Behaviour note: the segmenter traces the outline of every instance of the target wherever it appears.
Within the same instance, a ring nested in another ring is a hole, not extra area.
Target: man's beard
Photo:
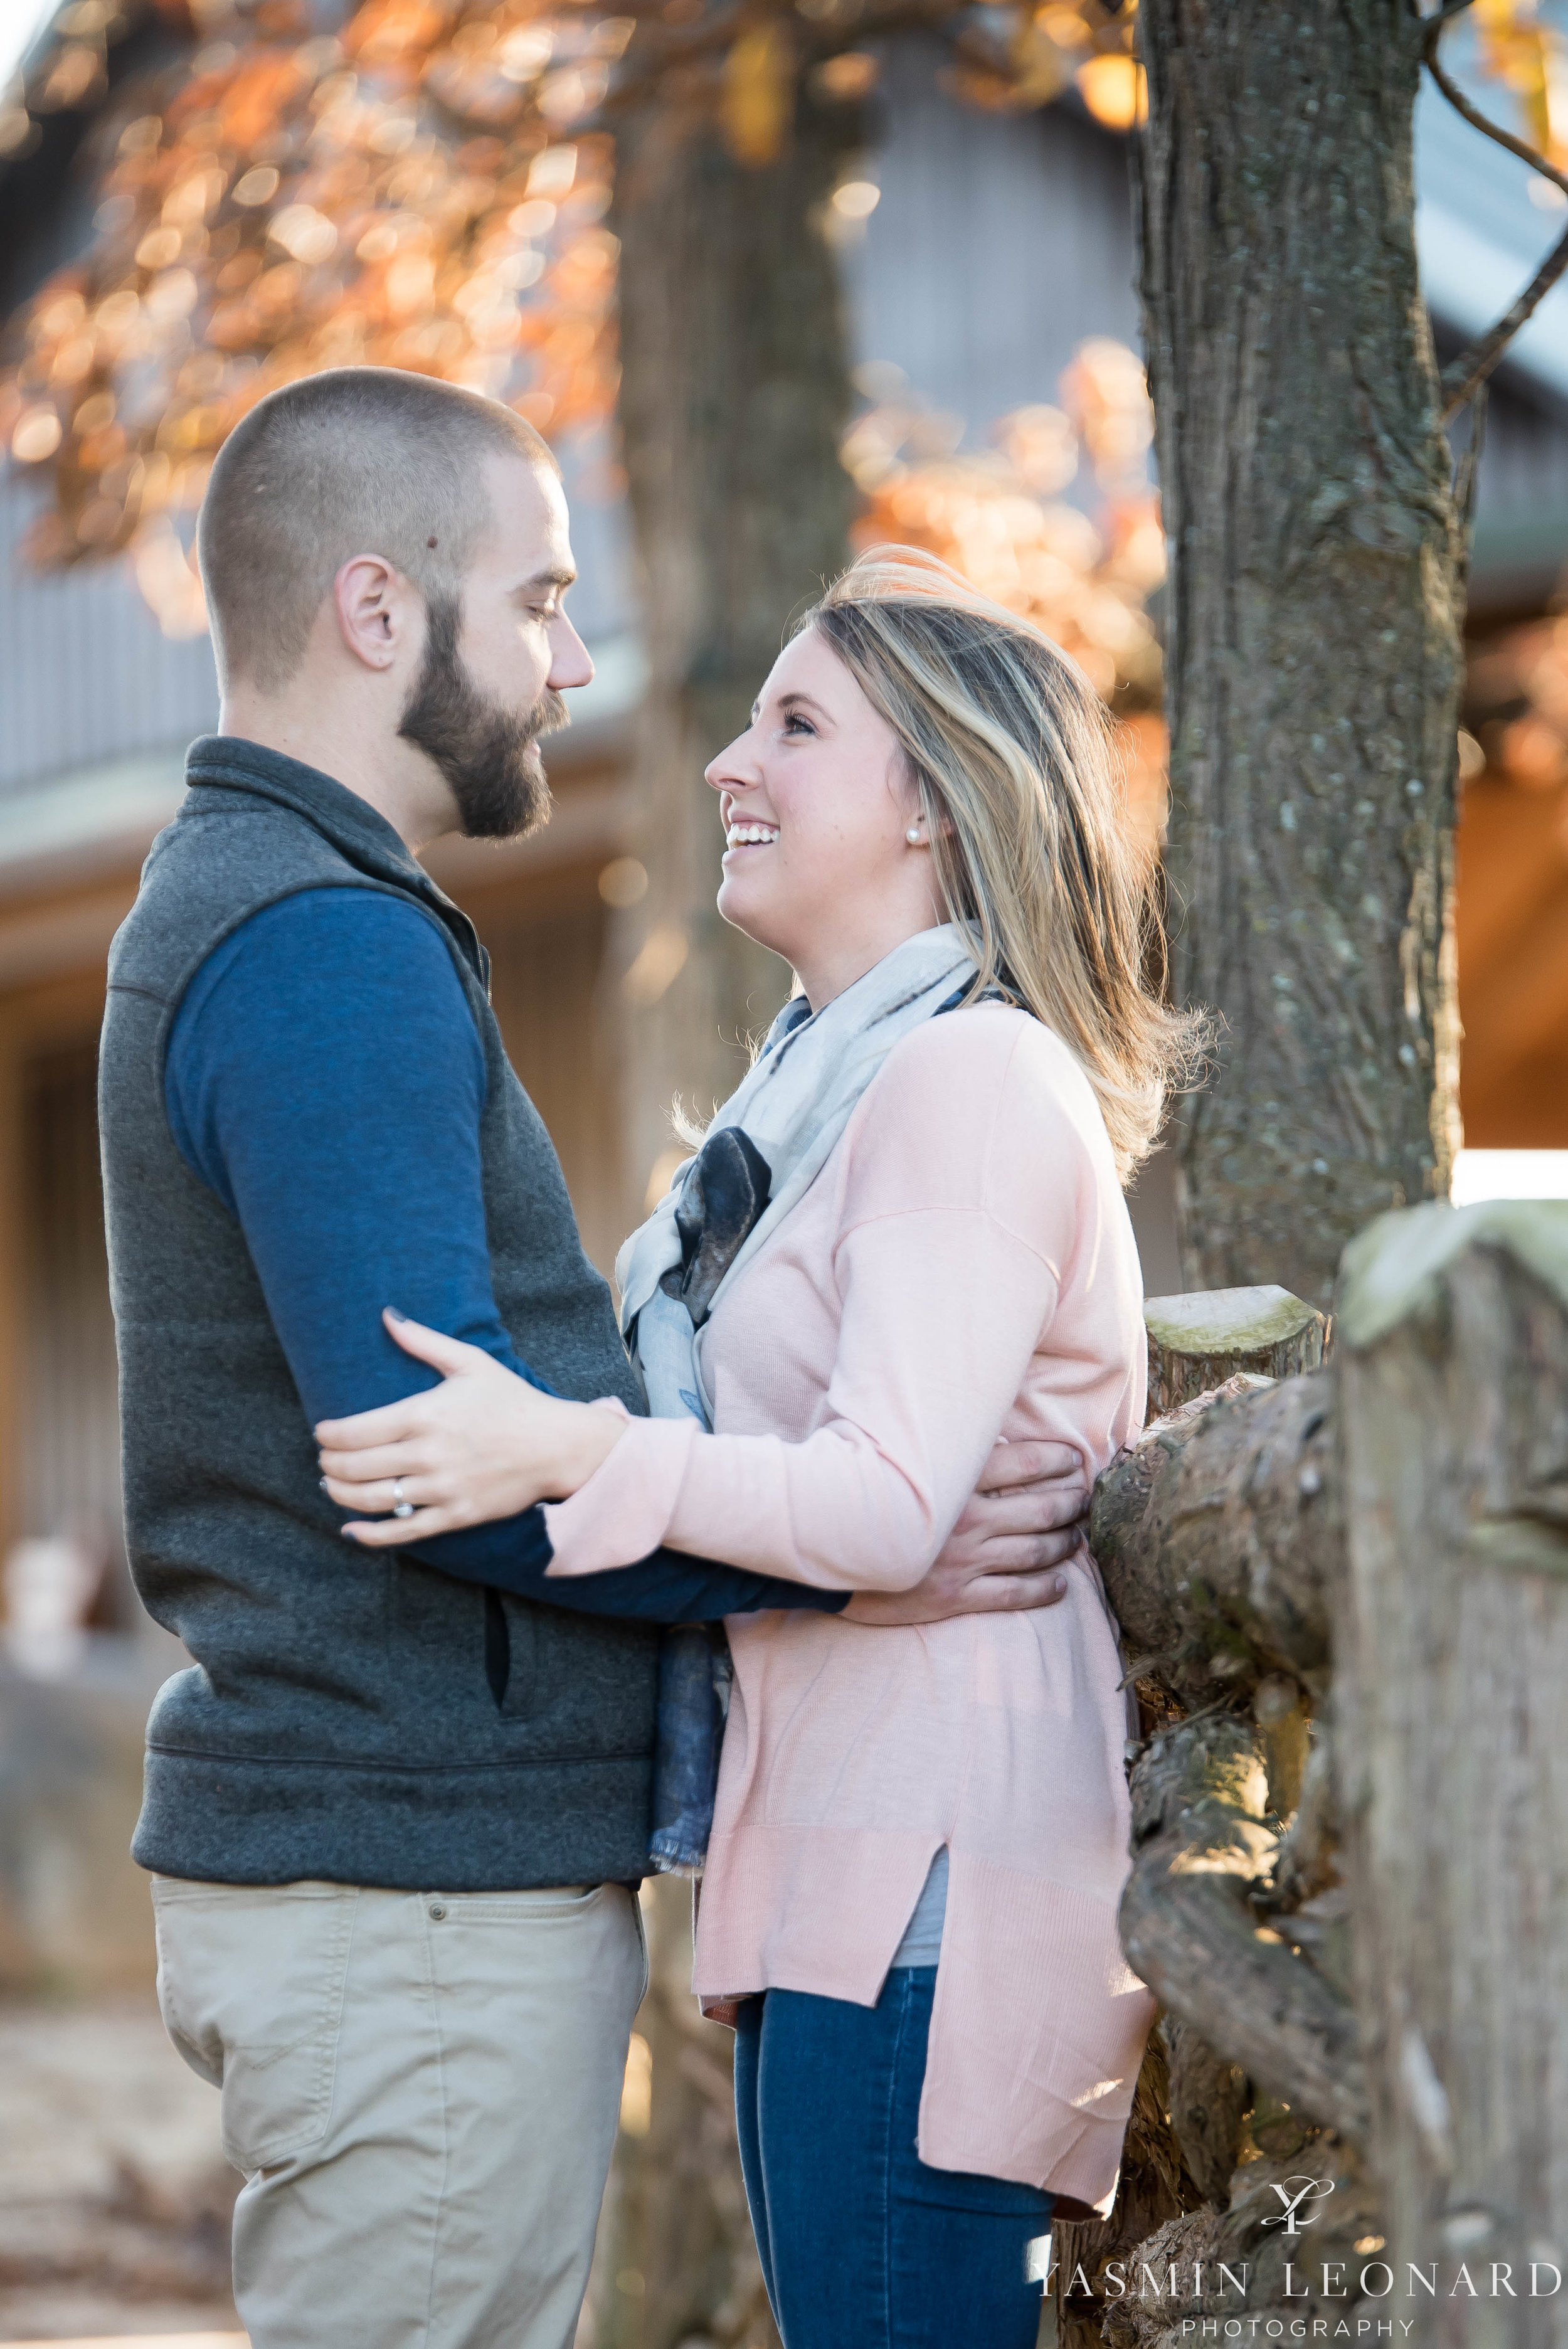
[[[470,838],[511,839],[536,830],[549,816],[551,797],[536,738],[568,723],[566,706],[560,693],[547,687],[530,712],[520,718],[487,698],[463,664],[459,649],[460,603],[458,597],[432,595],[428,602],[428,633],[422,669],[403,713],[398,734],[425,751],[442,773],[457,802],[461,833]]]

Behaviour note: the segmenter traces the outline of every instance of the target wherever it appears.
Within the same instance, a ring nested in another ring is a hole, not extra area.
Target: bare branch
[[[1528,143],[1497,125],[1475,108],[1437,59],[1437,43],[1444,19],[1432,20],[1426,36],[1426,62],[1438,86],[1447,99],[1470,125],[1518,157],[1567,194],[1568,179]]]
[[[1542,298],[1568,270],[1568,235],[1566,232],[1511,309],[1483,340],[1449,367],[1441,378],[1446,396],[1439,419],[1446,426],[1491,376],[1514,336],[1528,320]]]
[[[1444,400],[1440,419],[1446,426],[1476,393],[1499,363],[1508,345],[1568,268],[1568,234],[1566,231],[1508,312],[1482,339],[1451,363],[1441,377]],[[1440,65],[1437,56],[1438,40],[1445,22],[1458,9],[1448,5],[1429,24],[1424,45],[1425,61],[1439,90],[1467,123],[1511,153],[1568,196],[1568,178],[1531,146],[1480,114]]]
[[[1267,1798],[1262,1756],[1253,1732],[1235,1716],[1211,1713],[1192,1717],[1157,1736],[1133,1771],[1133,1866],[1119,1904],[1120,1938],[1130,1965],[1165,2005],[1200,2035],[1213,2054],[1302,2113],[1361,2144],[1368,2131],[1368,2089],[1359,2052],[1355,2011],[1309,1962],[1289,1951],[1278,1934],[1259,1929],[1248,1897],[1272,1858],[1275,1843],[1260,1816]]]

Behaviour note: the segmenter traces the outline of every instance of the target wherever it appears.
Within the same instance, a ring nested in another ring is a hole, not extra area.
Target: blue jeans
[[[1025,2245],[1048,2230],[1054,2197],[1033,2187],[925,2166],[915,2148],[936,1968],[894,1969],[874,2009],[802,1992],[773,1990],[741,2005],[734,2067],[740,2158],[767,2287],[786,2349],[1035,2349],[1040,2313],[1040,2284],[1025,2282]]]

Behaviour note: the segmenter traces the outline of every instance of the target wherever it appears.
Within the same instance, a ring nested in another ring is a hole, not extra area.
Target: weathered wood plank
[[[1373,2080],[1373,2157],[1387,2215],[1389,2261],[1440,2269],[1439,2296],[1422,2313],[1422,2336],[1438,2344],[1539,2348],[1567,2341],[1568,2191],[1568,1747],[1562,1719],[1568,1669],[1568,1205],[1511,1203],[1461,1211],[1432,1206],[1381,1218],[1347,1250],[1343,1288],[1342,1431],[1349,1594],[1336,1620],[1336,1700],[1357,1992]],[[1511,2270],[1511,2291],[1498,2288],[1493,2261]]]

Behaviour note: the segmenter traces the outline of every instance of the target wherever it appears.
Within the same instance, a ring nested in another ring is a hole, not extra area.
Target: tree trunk
[[[1432,2342],[1541,2348],[1567,2340],[1568,2123],[1568,1763],[1562,1696],[1568,1675],[1568,1206],[1520,1205],[1387,1219],[1365,1235],[1346,1260],[1342,1373],[1349,1591],[1336,1639],[1336,1703],[1359,2009],[1372,2081],[1374,2155],[1400,2296]],[[1438,2274],[1434,2303],[1407,2285],[1407,2262]]]
[[[597,2240],[585,2332],[593,2349],[674,2349],[701,2342],[707,2349],[779,2349],[748,2215],[738,2162],[732,2090],[733,2033],[703,2018],[691,1993],[693,1888],[684,1879],[660,1876],[645,1890],[643,1908],[649,1939],[649,1988],[634,2025],[651,2057],[650,2095],[620,2136]]]
[[[709,122],[679,115],[664,95],[618,127],[614,227],[621,239],[622,430],[651,670],[636,750],[637,854],[650,874],[646,897],[619,918],[618,955],[630,1197],[639,1214],[651,1173],[676,1142],[667,1113],[676,1095],[704,1118],[745,1074],[747,1035],[765,1030],[790,988],[788,967],[723,925],[715,909],[722,844],[717,800],[703,767],[740,730],[796,612],[844,564],[852,492],[837,451],[851,402],[837,264],[820,225],[844,156],[864,135],[856,109],[799,101],[792,143],[770,165],[748,169],[731,159]],[[690,1887],[663,1878],[653,1887],[655,1981],[641,2024],[654,2054],[651,2126],[646,2137],[621,2138],[595,2292],[610,2349],[672,2349],[686,2339],[761,2345],[774,2339],[746,2211],[728,2095],[732,2034],[701,2019],[690,1996]]]
[[[1253,0],[1143,0],[1139,21],[1149,81],[1149,121],[1138,163],[1142,297],[1170,562],[1167,672],[1172,750],[1169,872],[1179,917],[1171,973],[1177,996],[1222,1015],[1212,1077],[1179,1112],[1180,1216],[1185,1279],[1191,1288],[1276,1281],[1326,1304],[1342,1247],[1379,1209],[1446,1195],[1457,1130],[1457,1033],[1451,938],[1452,839],[1460,653],[1459,542],[1412,238],[1411,117],[1420,60],[1417,16],[1391,0],[1301,0],[1284,16]]]
[[[614,225],[622,242],[620,414],[652,678],[638,731],[639,855],[651,875],[647,895],[622,924],[629,1147],[635,1199],[673,1140],[667,1112],[676,1093],[705,1117],[746,1072],[745,1038],[766,1028],[789,990],[787,967],[724,926],[714,908],[722,845],[716,797],[702,779],[705,765],[741,728],[795,613],[844,564],[852,492],[837,454],[851,400],[837,263],[820,224],[845,153],[863,134],[856,108],[817,108],[802,95],[793,140],[773,163],[750,169],[732,160],[711,124],[674,115],[661,99],[633,117],[618,131]]]

